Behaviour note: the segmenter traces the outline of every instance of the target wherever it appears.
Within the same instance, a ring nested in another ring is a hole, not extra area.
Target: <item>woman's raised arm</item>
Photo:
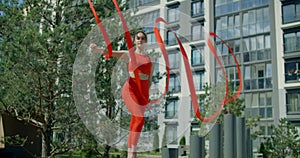
[[[121,58],[121,57],[124,58],[128,58],[128,51],[126,50],[121,50],[117,51],[113,50],[112,52],[112,56],[114,57]],[[108,53],[108,51],[107,50],[102,48],[98,48],[96,44],[95,43],[91,43],[93,44],[90,44],[90,48],[95,52],[99,53],[103,55],[107,55]]]

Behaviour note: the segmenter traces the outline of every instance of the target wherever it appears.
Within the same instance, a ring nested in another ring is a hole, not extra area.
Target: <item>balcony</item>
[[[296,82],[300,82],[300,70],[289,70],[285,75],[285,82],[287,83]]]

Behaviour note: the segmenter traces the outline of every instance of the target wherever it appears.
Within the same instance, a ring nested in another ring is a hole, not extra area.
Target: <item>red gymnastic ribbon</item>
[[[242,88],[242,82],[240,68],[237,60],[231,48],[227,43],[214,33],[211,31],[207,39],[208,46],[211,51],[216,59],[217,62],[221,68],[226,81],[226,87],[225,91],[226,91],[224,98],[220,104],[221,104],[217,111],[211,116],[205,118],[201,116],[200,110],[198,105],[198,101],[194,85],[194,83],[188,57],[182,44],[176,33],[172,29],[171,27],[168,27],[174,34],[177,41],[180,47],[181,54],[182,54],[186,72],[186,74],[190,91],[193,109],[197,118],[203,122],[209,122],[215,119],[219,115],[222,110],[224,105],[229,103],[238,98],[241,92]],[[235,94],[228,99],[228,81],[225,70],[217,54],[217,52],[211,41],[210,37],[212,37],[220,39],[222,43],[226,45],[230,53],[233,57],[235,62],[238,69],[238,77],[240,82],[240,86]],[[166,65],[167,74],[167,78],[164,95],[167,93],[169,85],[170,69],[168,57],[164,42],[161,37],[157,24],[158,22],[162,22],[168,25],[168,23],[162,18],[160,17],[155,20],[154,27],[154,31],[156,39],[165,59]],[[113,0],[121,20],[123,27],[127,45],[129,52],[130,58],[134,65],[136,64],[136,60],[133,48],[133,44],[132,42],[130,33],[127,26],[124,18],[116,0]],[[93,13],[97,23],[104,38],[108,48],[109,55],[105,57],[109,58],[112,54],[112,47],[108,36],[93,6],[92,1],[88,0]],[[142,89],[140,81],[139,72],[135,69],[134,72],[138,85],[140,92],[142,92]],[[150,102],[154,104],[159,102],[159,98],[158,100],[154,100]]]
[[[231,47],[221,38],[214,33],[212,32],[210,32],[209,36],[211,36],[217,38],[226,46],[234,60],[235,63],[238,70],[238,74],[239,84],[240,82],[239,87],[235,94],[229,98],[228,98],[224,104],[225,105],[233,101],[238,98],[242,90],[242,77],[240,67],[237,59]],[[214,46],[213,46],[210,38],[207,39],[207,40],[209,44],[208,45],[210,49],[213,53],[216,58],[218,58],[217,53]],[[227,88],[228,90],[228,86],[227,84]],[[219,65],[221,64],[220,62]],[[228,80],[227,81],[228,83]]]
[[[192,78],[192,73],[186,52],[180,40],[177,35],[173,30],[171,27],[166,27],[170,29],[169,30],[173,32],[178,43],[180,47],[181,54],[182,54],[188,82],[189,89],[190,91],[193,109],[197,118],[203,122],[209,122],[213,120],[219,115],[222,110],[224,105],[232,101],[237,98],[240,94],[242,86],[241,84],[239,88],[237,92],[232,97],[228,99],[228,79],[227,79],[225,70],[217,54],[217,52],[210,39],[210,36],[216,37],[220,39],[227,47],[234,58],[235,63],[238,68],[238,75],[240,82],[241,83],[241,77],[240,68],[237,60],[232,50],[229,45],[225,44],[227,43],[215,34],[214,33],[210,33],[208,39],[207,38],[209,48],[212,52],[217,60],[217,63],[220,65],[221,69],[226,81],[226,91],[224,99],[221,103],[221,104],[217,111],[211,116],[206,118],[202,117],[200,111],[197,97],[194,85],[193,76]],[[167,53],[164,42],[163,41],[159,32],[157,25],[158,22],[162,22],[168,25],[168,23],[162,18],[160,17],[155,20],[154,27],[154,31],[156,39],[161,50],[165,58],[167,58]],[[167,68],[168,74],[168,78],[170,77],[169,70],[169,68]],[[168,82],[167,84],[166,88],[167,86],[168,88]]]
[[[128,29],[126,22],[122,13],[116,0],[113,0],[113,2],[118,12],[120,18],[123,25],[124,33],[126,40],[127,46],[129,51],[129,55],[132,63],[134,66],[140,66],[136,64],[136,60],[134,52],[134,46],[131,39],[131,35]],[[111,43],[105,29],[101,23],[101,22],[97,14],[91,1],[92,0],[88,0],[89,4],[97,23],[100,30],[107,45],[109,54],[109,55],[105,57],[108,58],[112,56],[112,48]],[[142,87],[139,74],[139,70],[135,68],[134,67],[134,72],[135,78],[137,82],[138,88],[140,92],[140,94],[145,94],[143,93],[142,92]],[[149,101],[149,99],[142,95],[143,99],[144,100]]]
[[[105,29],[101,23],[101,22],[98,16],[92,3],[91,0],[88,0],[89,5],[92,11],[96,21],[100,30],[102,34],[104,39],[107,46],[108,52],[109,54],[105,56],[106,58],[107,59],[111,57],[112,55],[112,46],[108,35]]]
[[[124,30],[124,34],[126,39],[127,46],[129,51],[129,55],[132,63],[133,63],[134,66],[140,66],[136,64],[136,60],[134,50],[134,46],[132,42],[131,35],[128,28],[124,17],[122,13],[116,0],[113,0],[113,2],[118,12],[120,18],[123,25],[122,25]],[[137,83],[141,96],[142,94],[143,100],[144,100],[149,102],[149,98],[146,98],[143,94],[145,93],[142,93],[142,87],[139,74],[140,71],[138,69],[134,68],[134,73]]]

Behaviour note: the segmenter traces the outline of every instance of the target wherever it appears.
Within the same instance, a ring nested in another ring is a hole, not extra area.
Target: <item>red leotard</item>
[[[127,81],[125,83],[122,89],[122,97],[127,107],[131,114],[130,130],[128,138],[128,148],[130,148],[133,146],[131,145],[136,146],[140,135],[140,133],[144,124],[144,113],[146,109],[146,107],[149,102],[149,78],[148,80],[144,80],[140,79],[141,87],[142,91],[140,91],[136,78],[130,77],[129,77]],[[135,65],[131,62],[128,63],[128,72],[132,72],[137,69],[138,73],[141,73],[146,74],[150,76],[152,65],[152,63],[149,56],[141,54],[135,53],[136,63]]]

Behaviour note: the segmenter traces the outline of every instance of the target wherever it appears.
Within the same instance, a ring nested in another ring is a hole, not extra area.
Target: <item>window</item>
[[[222,56],[222,61],[225,66],[230,65],[236,65],[234,58],[230,52],[227,46],[221,42],[217,42],[217,44],[216,44],[218,56]],[[228,46],[230,46],[230,47],[233,52],[235,56],[239,63],[241,59],[240,46],[240,39],[235,40],[227,41]]]
[[[174,93],[180,92],[180,85],[179,78],[176,74],[172,74],[170,75],[169,88],[169,92]]]
[[[144,29],[144,30],[147,34],[147,41],[148,39],[147,43],[152,44],[157,43],[156,40],[154,33],[154,32],[153,28],[155,19],[160,16],[159,14],[159,10],[155,10],[157,11],[153,11],[146,14],[141,15],[140,18],[141,18]],[[159,24],[158,22],[158,26],[159,28]]]
[[[266,63],[266,76],[265,81],[266,79],[265,88],[272,88],[272,64],[268,63],[267,65]]]
[[[287,91],[286,98],[287,113],[290,114],[295,114],[300,113],[300,89],[296,89],[298,90]]]
[[[206,100],[205,101],[205,97],[207,99],[205,96],[205,94],[199,94],[201,95],[197,95],[198,103],[198,107],[200,111],[201,115],[205,115],[207,112],[206,113],[208,102],[210,101]],[[194,118],[196,115],[194,110],[192,100],[190,103],[190,108],[191,118]],[[193,125],[193,122],[192,123],[192,124],[194,127],[195,125]]]
[[[273,117],[272,97],[272,92],[260,92],[258,93],[246,93],[245,96],[246,113],[246,116],[260,115],[262,119],[268,119]]]
[[[273,130],[272,126],[267,126],[267,135],[272,135],[273,134]]]
[[[204,63],[204,58],[203,56],[204,48],[202,47],[198,48],[192,48],[191,57],[191,64],[192,66],[196,66],[203,65]]]
[[[217,69],[216,72],[217,72],[216,75],[216,80],[217,82],[221,82],[223,77],[224,77],[221,69]]]
[[[300,20],[300,3],[295,1],[291,4],[283,5],[282,10],[283,14],[282,19],[283,17],[283,22],[284,24],[287,23],[298,21]]]
[[[158,76],[158,75],[160,76],[161,74],[159,75],[158,72],[159,74],[159,61],[158,63],[157,58],[155,62],[154,62],[155,64],[153,72],[153,78],[152,83],[150,89],[150,94],[149,98],[152,100],[156,99],[158,98],[160,94],[159,90],[160,84],[159,85],[160,80]]]
[[[257,36],[257,43],[256,46],[257,44],[257,49],[260,50],[260,49],[264,49],[264,36],[260,35],[262,36]]]
[[[175,35],[172,31],[167,31],[167,43],[169,46],[177,44],[177,41]],[[176,31],[175,33],[177,34]]]
[[[204,72],[202,71],[197,71],[193,73],[193,79],[196,92],[197,91],[199,91],[203,90],[204,82]]]
[[[155,2],[159,3],[159,0],[135,0],[134,2],[135,6],[142,6]]]
[[[247,66],[245,66],[244,71],[244,90],[264,89],[272,88],[272,67],[271,63],[268,63],[264,64],[255,64]]]
[[[240,37],[240,17],[237,13],[237,15],[224,16],[216,19],[216,34],[220,35],[224,39],[230,39]]]
[[[244,60],[242,61],[247,62],[263,60],[270,60],[271,58],[270,39],[270,35],[260,35],[262,36],[257,36],[249,38],[244,38],[243,41],[243,48],[244,54],[243,52]]]
[[[245,9],[254,7],[268,4],[268,0],[243,0],[241,1],[242,3],[242,9]]]
[[[255,51],[257,49],[256,46],[257,42],[256,41],[256,37],[252,37],[249,39],[250,45],[250,51]]]
[[[178,114],[178,99],[174,99],[170,100],[167,100],[167,105],[165,107],[165,117],[166,119],[170,119],[177,118]]]
[[[253,10],[243,13],[243,17],[242,22],[243,20],[242,26],[243,36],[255,35],[255,34],[268,32],[270,31],[270,27],[269,8],[258,8],[260,9]]]
[[[250,90],[251,89],[250,84],[251,86],[250,80],[251,82],[251,77],[250,68],[252,67],[248,66],[245,66],[244,71],[244,89],[246,90]]]
[[[299,82],[300,80],[300,59],[298,58],[299,59],[290,60],[292,61],[287,61],[285,64],[285,82]]]
[[[230,52],[227,46],[221,42],[217,42],[216,47],[217,47],[218,55],[219,56],[229,55],[230,53]],[[235,41],[237,45],[239,42],[239,40],[234,40],[232,41],[228,41],[227,44],[233,49],[231,50],[235,52],[234,48],[235,49],[236,47],[238,51],[239,50],[238,46],[235,45]]]
[[[262,125],[260,126],[259,127],[260,131],[261,129],[261,133],[259,135],[261,138],[265,139],[266,135],[267,136],[273,135],[272,134],[273,127],[270,125]]]
[[[240,82],[238,78],[238,71],[236,67],[228,67],[225,69],[226,73],[227,79],[232,82],[232,85],[229,86],[235,87],[233,86],[238,86],[240,85],[239,81]]]
[[[178,69],[180,65],[180,58],[179,53],[172,53],[168,54],[168,55],[170,67],[170,69]]]
[[[205,33],[204,28],[204,23],[202,22],[203,23],[198,23],[193,25],[191,31],[192,31],[191,33],[191,37],[193,41],[198,40],[204,40],[204,31]]]
[[[244,38],[243,41],[243,51],[249,51],[250,50],[249,39],[250,38]]]
[[[263,38],[265,38],[264,43],[265,41],[264,45],[266,49],[270,49],[271,48],[270,35],[267,35]]]
[[[167,19],[169,23],[175,22],[179,21],[179,5],[174,5],[176,6],[169,7],[167,11]]]
[[[259,112],[261,117],[264,118],[272,118],[273,116],[273,112],[272,103],[269,102],[273,100],[271,98],[272,92],[262,92],[260,93],[259,94],[259,106],[260,112]]]
[[[153,26],[155,19],[159,17],[160,16],[159,14],[159,10],[154,10],[156,11],[149,12],[143,15],[142,16],[143,23],[145,27],[152,28],[153,30]]]
[[[236,74],[235,71],[235,67],[230,67],[225,69],[227,69],[227,75],[226,75],[229,81],[233,81],[238,77],[234,75]]]
[[[235,53],[241,52],[240,51],[240,40],[235,40],[234,42],[234,46],[232,48],[234,52]]]
[[[145,31],[147,34],[147,43],[150,44],[156,44],[157,43],[156,38],[154,32],[151,31],[147,32],[149,31]]]
[[[155,1],[157,0],[144,0],[144,4],[150,3]]]
[[[204,5],[203,0],[199,1],[193,2],[191,4],[191,16],[194,17],[202,15],[204,15]]]
[[[284,52],[287,53],[298,51],[300,51],[300,28],[298,28],[294,31],[286,31],[284,34]]]
[[[250,71],[250,66],[245,66],[244,77],[244,79],[250,79],[251,78]]]
[[[165,130],[166,136],[166,140],[168,144],[177,144],[177,125],[166,125]]]
[[[240,9],[239,6],[240,3],[239,0],[216,0],[215,14],[216,16],[225,14],[235,12],[239,10]]]

